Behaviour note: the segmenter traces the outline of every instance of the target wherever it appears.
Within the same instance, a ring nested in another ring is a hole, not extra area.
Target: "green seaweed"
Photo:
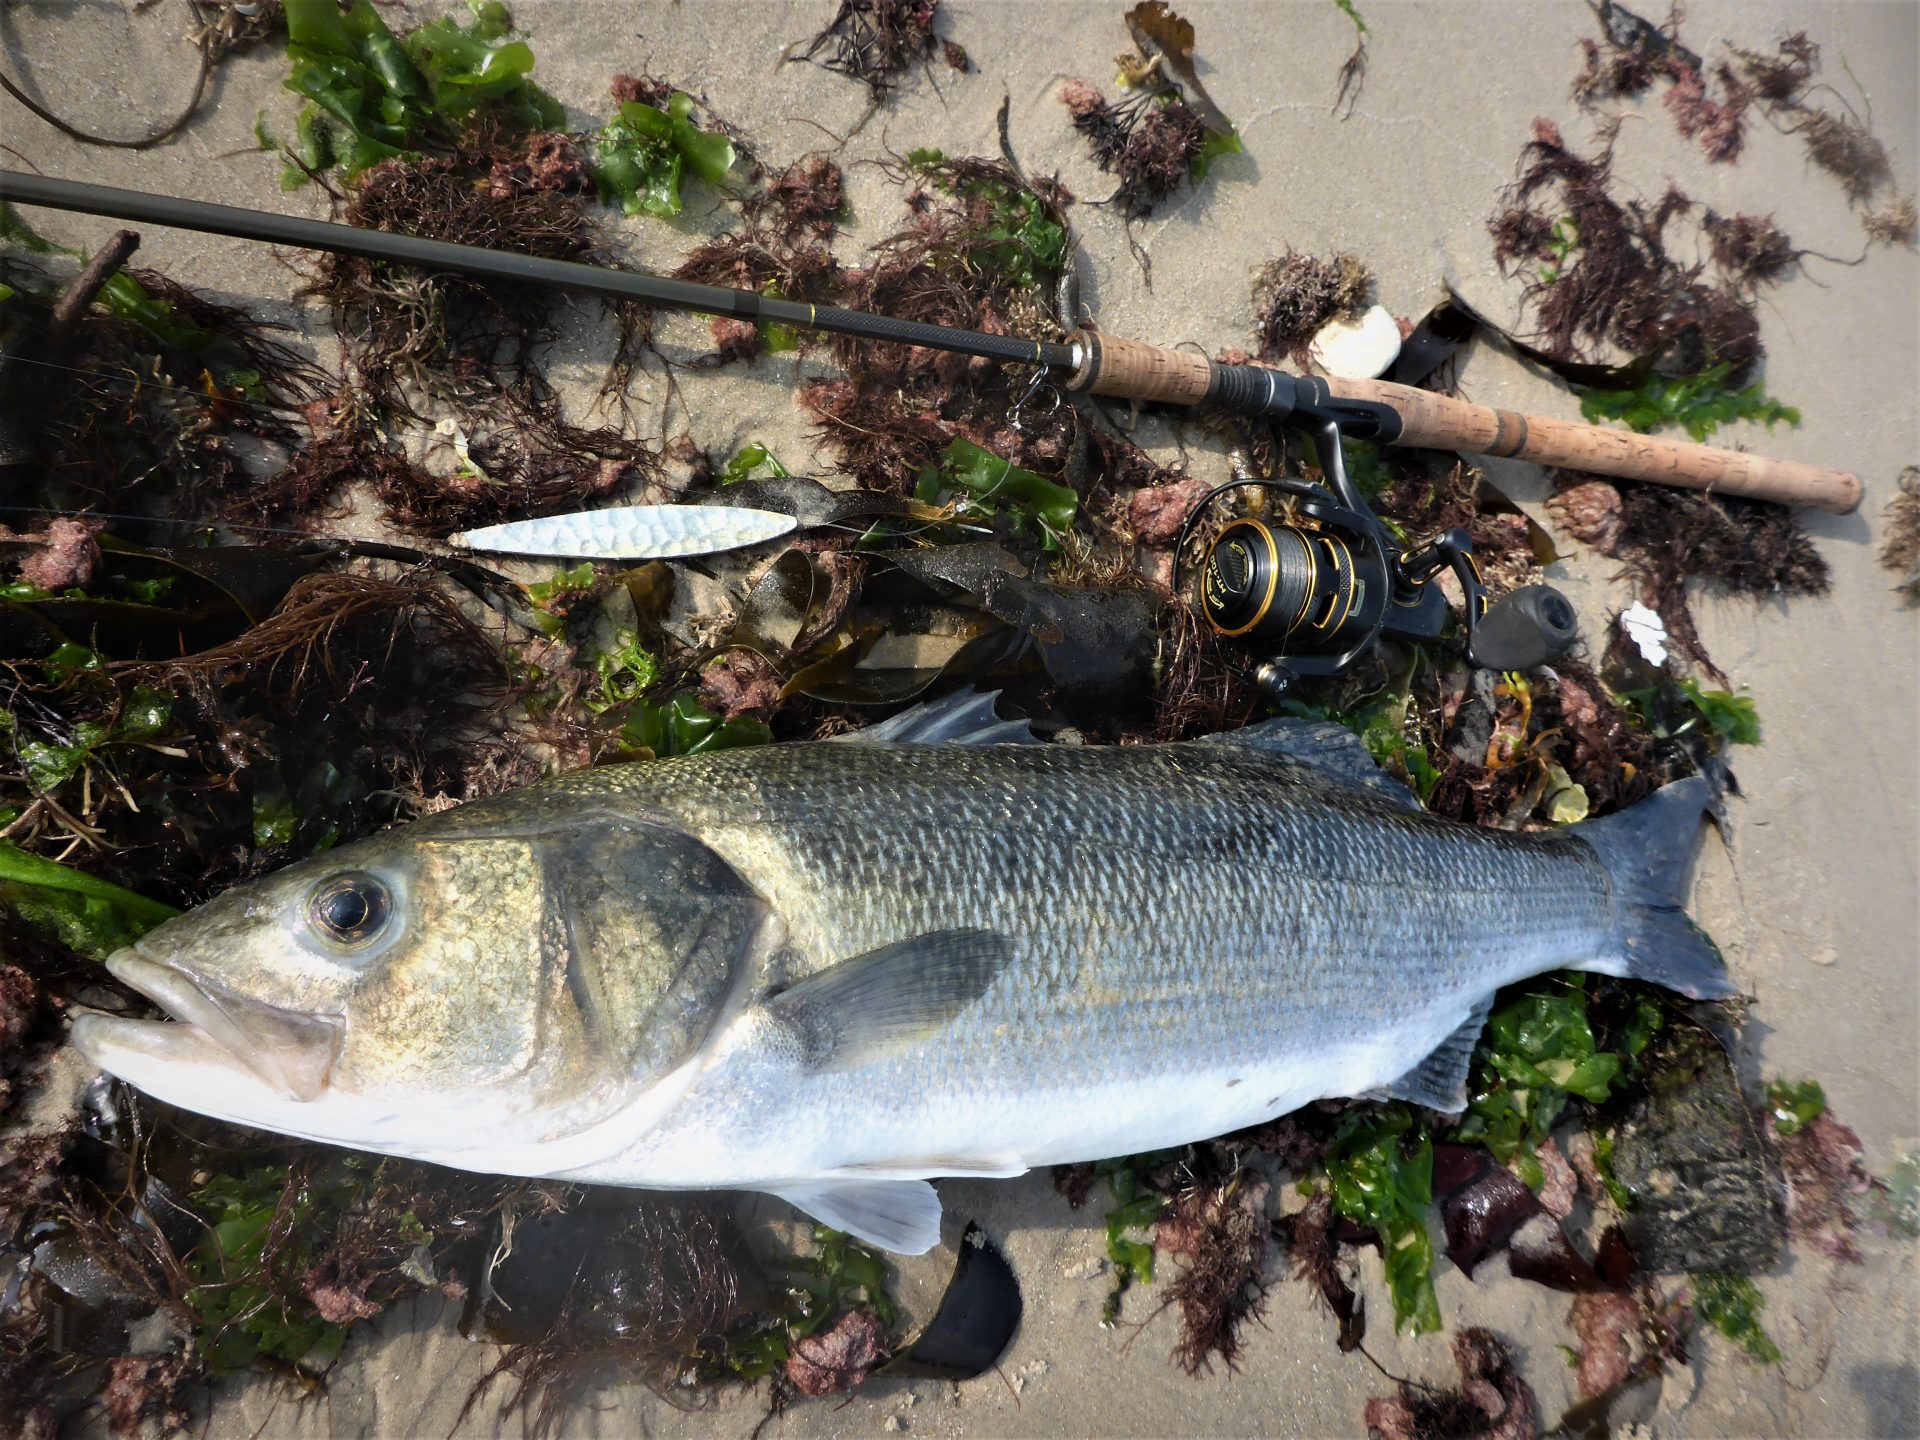
[[[1776,1080],[1768,1084],[1766,1091],[1769,1111],[1775,1130],[1782,1136],[1797,1134],[1827,1109],[1827,1101],[1823,1089],[1818,1082],[1811,1080],[1796,1082]]]
[[[1115,1203],[1105,1216],[1107,1256],[1114,1268],[1114,1282],[1102,1306],[1101,1325],[1107,1329],[1117,1324],[1123,1297],[1134,1283],[1153,1283],[1155,1251],[1151,1239],[1135,1239],[1132,1232],[1149,1232],[1168,1204],[1168,1196],[1143,1184],[1146,1175],[1173,1159],[1172,1152],[1154,1152],[1098,1162],[1094,1173],[1105,1178]]]
[[[86,873],[27,852],[8,842],[0,842],[0,900],[28,923],[54,936],[69,948],[98,961],[140,938],[147,930],[179,913],[175,908]]]
[[[637,632],[627,627],[615,631],[611,646],[593,653],[593,667],[600,683],[597,692],[582,695],[582,704],[596,716],[618,706],[638,700],[659,678],[660,670],[657,658],[641,644]]]
[[[1433,1250],[1425,1219],[1432,1203],[1433,1141],[1404,1105],[1393,1104],[1373,1109],[1353,1109],[1344,1114],[1323,1159],[1335,1211],[1344,1218],[1373,1229],[1380,1239],[1385,1270],[1394,1305],[1396,1329],[1408,1326],[1415,1335],[1442,1328],[1432,1278]]]
[[[1745,1276],[1714,1272],[1702,1272],[1694,1275],[1693,1306],[1701,1318],[1711,1323],[1758,1363],[1775,1365],[1782,1359],[1781,1351],[1762,1326],[1760,1316],[1766,1303],[1752,1280]]]
[[[1500,1161],[1513,1164],[1523,1180],[1537,1192],[1546,1180],[1536,1152],[1562,1116],[1570,1095],[1598,1104],[1606,1100],[1661,1020],[1657,1005],[1641,1001],[1624,1031],[1620,1052],[1599,1050],[1587,1012],[1584,974],[1566,973],[1545,979],[1493,1012],[1476,1054],[1467,1110],[1455,1134],[1460,1141],[1484,1145]]]
[[[880,1256],[843,1233],[817,1224],[812,1231],[814,1254],[785,1258],[786,1283],[780,1294],[779,1307],[761,1327],[745,1335],[729,1338],[720,1369],[748,1381],[779,1371],[790,1356],[793,1342],[831,1328],[842,1316],[857,1310],[870,1310],[883,1327],[892,1328],[899,1314],[889,1289],[887,1264]]]
[[[1650,373],[1635,389],[1617,391],[1580,391],[1581,414],[1590,422],[1613,418],[1639,433],[1681,424],[1694,441],[1704,441],[1725,422],[1758,421],[1770,429],[1780,421],[1797,427],[1802,419],[1798,410],[1767,397],[1760,381],[1736,391],[1729,383],[1735,366],[1723,360],[1693,375],[1673,376]]]
[[[1065,262],[1069,234],[1064,226],[1052,218],[1045,203],[1031,191],[989,174],[957,173],[941,150],[921,147],[908,153],[907,167],[927,176],[941,191],[981,208],[985,216],[965,254],[969,267],[995,272],[1008,285],[1027,289],[1058,276]],[[1241,148],[1235,136],[1231,144],[1210,153],[1216,154]]]
[[[1754,699],[1723,690],[1704,690],[1696,680],[1687,677],[1664,691],[1669,699],[1676,694],[1693,714],[1676,725],[1670,714],[1663,716],[1662,693],[1660,686],[1624,691],[1617,697],[1646,719],[1650,731],[1660,738],[1676,738],[1702,723],[1727,744],[1760,744],[1763,737]]]
[[[983,520],[1007,514],[1017,534],[1028,522],[1038,530],[1043,550],[1058,550],[1062,537],[1072,529],[1079,499],[1073,490],[1022,468],[963,438],[952,439],[938,466],[928,466],[920,471],[914,497],[928,504],[954,503],[960,519]]]
[[[213,1220],[186,1263],[194,1283],[184,1297],[196,1320],[196,1341],[212,1375],[234,1375],[261,1360],[310,1367],[338,1355],[347,1327],[324,1320],[301,1295],[301,1279],[319,1246],[357,1187],[350,1184],[322,1184],[302,1172],[262,1166],[241,1175],[216,1174],[194,1193],[195,1206]]]
[[[716,477],[718,485],[726,485],[750,479],[762,473],[771,478],[786,478],[791,474],[766,446],[757,442],[750,442],[735,453]]]
[[[690,120],[694,102],[691,96],[675,90],[665,110],[636,101],[625,102],[591,142],[591,162],[600,199],[607,204],[618,203],[625,215],[647,214],[663,218],[678,216],[683,211],[682,186],[687,168],[710,185],[721,184],[736,158],[733,146],[725,135],[701,131]]]
[[[772,743],[772,732],[765,722],[745,715],[723,720],[705,709],[693,693],[683,693],[664,701],[640,701],[634,705],[621,728],[620,737],[628,751],[644,751],[655,758],[703,754],[711,751]]]
[[[526,43],[505,40],[512,18],[499,0],[472,0],[473,23],[464,29],[451,17],[441,17],[397,38],[370,0],[357,0],[343,13],[333,0],[286,0],[290,70],[285,87],[305,97],[293,152],[301,163],[283,176],[283,186],[298,185],[306,175],[340,166],[350,179],[372,165],[447,141],[482,109],[516,129],[552,128],[565,122],[562,106],[527,78],[536,63]]]

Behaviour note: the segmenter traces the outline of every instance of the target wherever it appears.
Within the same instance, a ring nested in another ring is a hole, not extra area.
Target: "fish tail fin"
[[[1720,776],[1699,775],[1668,785],[1627,810],[1576,826],[1575,831],[1591,845],[1609,875],[1620,921],[1617,954],[1580,968],[1647,981],[1695,999],[1721,999],[1739,994],[1714,943],[1685,913],[1683,904],[1692,848],[1702,815],[1719,812]]]

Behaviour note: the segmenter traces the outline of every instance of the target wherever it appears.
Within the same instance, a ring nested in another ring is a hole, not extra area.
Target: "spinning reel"
[[[1383,636],[1412,640],[1435,639],[1444,631],[1451,611],[1435,580],[1444,569],[1455,574],[1465,597],[1466,657],[1475,667],[1524,671],[1564,654],[1577,638],[1575,611],[1563,594],[1546,585],[1528,586],[1490,603],[1466,531],[1457,528],[1410,552],[1394,539],[1349,477],[1342,437],[1371,438],[1376,422],[1365,402],[1333,401],[1299,408],[1287,419],[1315,435],[1329,485],[1284,478],[1235,480],[1217,488],[1189,514],[1178,537],[1176,557],[1182,553],[1192,527],[1214,498],[1231,489],[1260,488],[1288,497],[1283,519],[1234,519],[1211,544],[1200,567],[1199,597],[1203,614],[1214,632],[1268,652],[1256,671],[1256,683],[1270,699],[1279,699],[1298,677],[1330,677],[1343,672]]]

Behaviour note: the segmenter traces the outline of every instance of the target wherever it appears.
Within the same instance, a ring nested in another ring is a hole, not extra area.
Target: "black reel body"
[[[1201,567],[1198,600],[1212,630],[1270,655],[1255,673],[1262,690],[1276,699],[1300,676],[1326,677],[1344,671],[1384,634],[1417,641],[1440,637],[1451,611],[1434,580],[1443,569],[1455,573],[1466,599],[1467,659],[1476,666],[1505,670],[1533,669],[1563,653],[1577,639],[1575,611],[1565,597],[1548,586],[1529,586],[1490,604],[1466,532],[1454,529],[1415,552],[1400,548],[1346,474],[1339,418],[1327,417],[1314,427],[1331,487],[1290,479],[1249,479],[1222,485],[1188,517],[1179,542],[1213,497],[1236,488],[1260,488],[1286,496],[1285,510],[1275,519],[1244,517],[1231,522],[1210,545]]]

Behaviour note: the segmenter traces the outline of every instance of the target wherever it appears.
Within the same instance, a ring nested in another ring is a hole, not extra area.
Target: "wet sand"
[[[1696,602],[1709,651],[1757,703],[1766,743],[1739,754],[1729,847],[1707,845],[1692,907],[1756,1002],[1740,1058],[1748,1078],[1815,1076],[1880,1173],[1920,1134],[1915,1053],[1920,1024],[1917,623],[1874,560],[1895,475],[1920,457],[1920,271],[1912,251],[1877,249],[1853,269],[1812,261],[1762,302],[1767,390],[1804,412],[1798,430],[1725,430],[1715,441],[1857,471],[1868,488],[1859,513],[1808,522],[1835,575],[1826,600]],[[1552,117],[1583,148],[1592,128],[1566,94],[1594,20],[1579,3],[1365,4],[1371,62],[1351,119],[1329,114],[1354,29],[1332,3],[1196,4],[1181,5],[1197,27],[1204,80],[1248,146],[1136,229],[1154,264],[1148,288],[1114,210],[1075,206],[1085,301],[1106,330],[1209,350],[1250,343],[1249,271],[1285,249],[1355,252],[1375,270],[1388,309],[1418,318],[1449,284],[1494,321],[1514,321],[1519,286],[1496,273],[1485,228],[1536,115]],[[1096,1211],[1075,1214],[1039,1174],[1014,1182],[942,1183],[950,1244],[973,1218],[1000,1241],[1026,1289],[1026,1322],[996,1375],[965,1384],[877,1382],[848,1403],[802,1403],[766,1434],[1357,1434],[1366,1397],[1389,1388],[1361,1356],[1338,1354],[1331,1320],[1299,1285],[1277,1284],[1236,1372],[1189,1379],[1168,1361],[1175,1330],[1152,1288],[1135,1290],[1117,1330],[1099,1328],[1105,1246]],[[1868,1237],[1857,1267],[1800,1252],[1761,1285],[1784,1364],[1762,1371],[1713,1334],[1666,1384],[1651,1434],[1890,1435],[1920,1433],[1920,1279],[1913,1245]],[[702,95],[775,165],[834,144],[866,107],[859,85],[777,56],[831,18],[833,4],[651,5],[522,0],[515,12],[540,61],[536,75],[583,127],[605,116],[612,73],[652,71]],[[1030,173],[1055,172],[1085,202],[1110,192],[1053,94],[1065,75],[1108,86],[1125,37],[1120,4],[947,3],[944,30],[971,54],[975,72],[915,75],[843,151],[855,217],[837,244],[845,261],[899,223],[900,196],[866,160],[931,144],[951,154],[996,154],[995,109],[1010,96],[1012,141]],[[488,1433],[505,1425],[485,1400],[456,1428],[454,1417],[495,1352],[460,1339],[440,1302],[419,1302],[356,1331],[322,1398],[301,1404],[268,1378],[221,1384],[207,1420],[212,1437]],[[248,150],[262,109],[282,135],[294,128],[283,57],[272,46],[223,66],[206,110],[181,137],[147,154],[84,149],[6,105],[0,138],[47,173],[320,215],[316,193],[279,194],[276,161]],[[17,3],[0,15],[6,61],[83,123],[130,132],[176,104],[191,77],[177,13]],[[1710,58],[1802,28],[1825,49],[1825,79],[1871,105],[1875,130],[1892,146],[1898,192],[1915,189],[1920,6],[1702,3],[1689,7],[1683,38]],[[1654,94],[1621,129],[1617,174],[1655,199],[1669,179],[1721,212],[1771,212],[1799,247],[1851,257],[1862,237],[1837,183],[1756,117],[1739,163],[1714,167],[1674,131]],[[772,356],[751,369],[687,376],[669,428],[723,453],[750,438],[768,443],[792,468],[826,472],[792,396],[794,376],[820,367]],[[1513,1344],[1549,1424],[1573,1398],[1566,1297],[1484,1270],[1477,1285],[1441,1261],[1436,1282],[1448,1326],[1488,1325]],[[230,302],[303,323],[288,271],[270,253],[235,242],[148,230],[138,259]],[[765,1410],[755,1394],[688,1416],[636,1386],[612,1386],[580,1406],[570,1434],[749,1434]],[[1374,1355],[1394,1373],[1453,1380],[1447,1335],[1394,1337],[1376,1256],[1361,1259]],[[1461,391],[1476,401],[1573,416],[1572,396],[1485,348],[1462,367]],[[664,267],[729,218],[696,186],[682,221],[629,220],[622,228],[634,260]],[[1631,597],[1610,566],[1560,539],[1567,556],[1549,575],[1574,598],[1590,637]],[[602,374],[608,335],[582,305],[559,371],[582,404]],[[1218,481],[1226,460],[1203,436],[1150,421],[1142,430],[1156,456]],[[900,1266],[910,1308],[928,1311],[952,1261],[948,1248]],[[1491,461],[1490,478],[1539,520],[1547,484],[1535,467]],[[35,212],[31,220],[59,240],[97,244],[109,223]],[[635,387],[638,423],[658,435],[662,387],[655,373]],[[668,344],[705,349],[704,321],[666,322]]]

